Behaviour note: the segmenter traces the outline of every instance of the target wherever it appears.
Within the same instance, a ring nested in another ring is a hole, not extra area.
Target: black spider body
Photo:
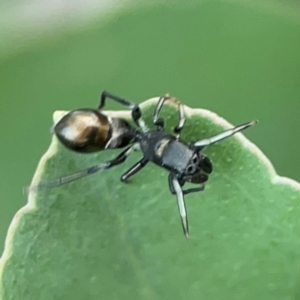
[[[159,97],[153,115],[153,123],[157,128],[153,130],[148,128],[142,118],[142,114],[139,106],[129,101],[113,95],[104,91],[101,96],[101,101],[98,109],[81,109],[72,111],[62,118],[54,128],[54,132],[63,145],[72,150],[83,153],[126,147],[116,158],[71,175],[59,179],[54,181],[38,185],[34,189],[53,187],[63,184],[104,169],[108,169],[124,162],[133,151],[137,149],[141,150],[143,157],[125,173],[121,176],[121,180],[125,182],[133,175],[140,171],[149,161],[169,172],[168,182],[171,193],[176,195],[180,215],[185,236],[189,235],[187,213],[183,196],[189,193],[204,191],[204,183],[208,180],[208,176],[212,171],[212,162],[200,151],[205,147],[211,145],[253,125],[256,121],[246,123],[227,130],[209,138],[187,144],[180,139],[180,134],[184,126],[185,118],[183,105],[175,99],[168,96]],[[129,124],[124,118],[112,118],[101,112],[107,98],[111,99],[130,108],[132,112],[132,118],[138,128]],[[178,105],[179,120],[171,135],[164,130],[164,120],[159,117],[160,111],[167,99]],[[186,181],[198,185],[194,188],[182,189]]]

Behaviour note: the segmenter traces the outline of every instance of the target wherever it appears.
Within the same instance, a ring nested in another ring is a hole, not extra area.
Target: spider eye
[[[189,165],[186,170],[188,172],[186,173],[190,173],[194,172],[194,166],[193,165]]]
[[[192,160],[192,163],[195,164],[197,163],[198,159],[197,155],[196,157],[195,155]]]

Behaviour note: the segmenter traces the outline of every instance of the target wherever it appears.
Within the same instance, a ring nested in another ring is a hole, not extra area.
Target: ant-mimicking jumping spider
[[[166,100],[171,99],[168,95],[160,97],[154,110],[153,123],[156,127],[156,130],[149,129],[143,120],[141,111],[138,105],[104,91],[101,95],[100,104],[97,109],[77,109],[68,113],[54,126],[53,131],[62,144],[67,148],[74,151],[84,153],[127,147],[115,158],[106,162],[96,165],[71,175],[49,182],[39,184],[35,186],[29,187],[29,191],[55,187],[104,169],[108,169],[124,162],[134,150],[139,149],[143,152],[143,157],[121,176],[121,181],[125,182],[131,177],[151,162],[169,171],[168,181],[170,192],[176,196],[184,234],[187,238],[189,233],[187,213],[184,199],[184,195],[204,190],[204,183],[208,180],[208,176],[212,171],[212,164],[209,158],[200,152],[206,147],[224,139],[257,123],[257,121],[252,121],[224,131],[214,136],[187,144],[180,139],[180,134],[184,126],[185,120],[183,105],[178,101],[179,121],[173,130],[173,134],[167,133],[164,127],[164,120],[158,116]],[[125,119],[108,117],[102,111],[107,97],[131,109],[132,119],[138,128],[132,127]],[[198,187],[183,190],[184,182],[197,183]]]

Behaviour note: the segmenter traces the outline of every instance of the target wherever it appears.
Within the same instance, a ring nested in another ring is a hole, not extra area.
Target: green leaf
[[[59,187],[30,194],[27,205],[17,213],[10,227],[1,264],[1,287],[0,296],[1,300],[52,299],[253,299],[294,299],[299,296],[300,246],[300,192],[299,184],[289,179],[277,176],[270,163],[260,150],[240,134],[208,148],[204,151],[213,161],[214,170],[204,192],[187,195],[186,200],[190,225],[190,239],[186,240],[183,235],[175,197],[168,191],[167,172],[159,167],[149,164],[126,184],[120,182],[119,176],[142,156],[137,151],[123,164]],[[33,180],[33,184],[58,178],[107,160],[117,155],[120,151],[103,151],[97,154],[81,155],[66,150],[53,138],[51,146],[40,162]],[[182,136],[182,140],[189,141],[212,135],[232,126],[210,111],[185,107],[187,121]],[[175,126],[178,118],[176,109],[171,105],[162,110],[169,130]],[[142,104],[145,121],[150,124],[156,98]],[[129,118],[131,112],[115,112],[114,114]],[[63,113],[55,113],[56,122]],[[260,130],[259,125],[248,130]]]

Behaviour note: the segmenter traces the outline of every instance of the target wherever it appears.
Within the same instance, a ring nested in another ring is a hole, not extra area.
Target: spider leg
[[[127,171],[121,176],[121,181],[124,182],[126,181],[132,176],[141,170],[148,162],[148,160],[144,158],[143,158],[140,160]]]
[[[204,185],[199,186],[201,187],[186,189],[187,190],[182,190],[183,194],[185,195],[196,192],[204,191],[205,187]]]
[[[187,213],[182,188],[180,183],[176,177],[176,175],[172,173],[170,173],[169,178],[169,186],[171,193],[175,193],[177,197],[177,202],[183,230],[186,237],[187,239],[189,235],[188,220]]]
[[[203,149],[205,147],[213,144],[217,142],[227,138],[233,135],[238,132],[246,129],[253,125],[254,125],[258,122],[257,120],[242,124],[230,129],[224,131],[216,135],[209,138],[200,140],[193,143],[193,146],[199,151]]]
[[[183,195],[184,195],[196,192],[204,191],[205,187],[204,185],[199,186],[201,187],[187,189],[183,190],[182,189]],[[173,186],[171,182],[173,177],[170,172],[168,177],[169,183],[170,192],[173,194],[176,194],[176,191],[175,191]],[[179,183],[181,187],[184,185],[185,181],[182,180],[178,180]]]
[[[142,114],[139,106],[136,104],[132,102],[112,94],[106,91],[103,91],[100,98],[100,103],[98,107],[101,111],[105,105],[106,99],[108,98],[113,100],[131,109],[132,113],[132,117],[135,123],[141,128],[143,132],[147,132],[149,129],[146,125],[142,118]]]
[[[164,104],[167,99],[170,99],[170,96],[162,96],[164,97],[160,97],[155,108],[153,116],[153,124],[157,126],[157,130],[159,131],[164,129],[164,120],[161,118],[159,118],[160,111],[162,108]],[[178,103],[179,121],[178,123],[173,130],[177,137],[178,139],[180,135],[180,133],[184,125],[185,121],[184,111],[183,106],[179,101]]]
[[[181,102],[179,105],[179,121],[177,125],[174,129],[174,133],[176,134],[177,138],[178,140],[180,136],[180,134],[184,126],[185,120],[184,110],[183,105]]]
[[[134,144],[123,151],[116,157],[113,159],[103,163],[98,164],[88,168],[72,174],[62,177],[52,181],[44,182],[41,183],[37,185],[34,185],[24,188],[24,193],[28,193],[32,191],[36,192],[37,191],[47,189],[63,185],[76,180],[83,177],[93,174],[101,170],[108,169],[112,167],[120,164],[124,162],[131,153],[137,148],[137,144]]]
[[[156,127],[157,125],[157,130],[160,131],[164,129],[164,119],[160,118],[159,119],[160,110],[161,110],[163,106],[165,101],[170,97],[168,96],[161,96],[158,101],[154,110],[153,117],[153,123]]]

